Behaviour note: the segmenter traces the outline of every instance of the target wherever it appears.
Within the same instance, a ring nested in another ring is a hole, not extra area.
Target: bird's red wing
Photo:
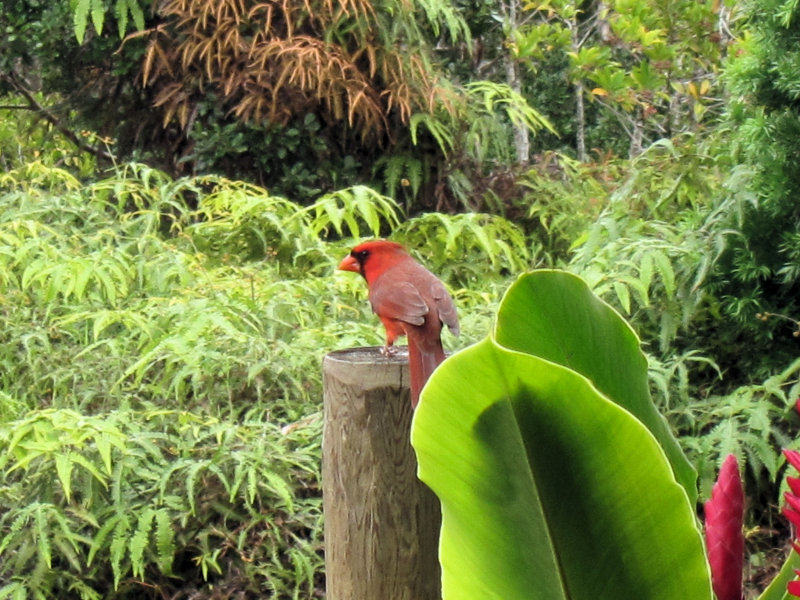
[[[458,318],[456,308],[453,300],[442,283],[436,278],[432,284],[431,294],[434,300],[436,311],[441,322],[448,326],[454,335],[458,336],[460,331]]]
[[[428,307],[418,290],[413,284],[407,281],[384,281],[383,276],[370,289],[370,301],[374,312],[383,319],[398,320],[418,327],[424,324],[425,318],[429,311]]]

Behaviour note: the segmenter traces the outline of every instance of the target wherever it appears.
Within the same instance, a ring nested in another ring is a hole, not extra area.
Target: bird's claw
[[[383,356],[388,357],[394,356],[396,354],[397,350],[394,346],[384,345],[386,346],[382,347],[380,351]]]

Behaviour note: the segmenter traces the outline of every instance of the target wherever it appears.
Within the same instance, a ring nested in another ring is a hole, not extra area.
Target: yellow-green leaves
[[[40,411],[33,416],[18,423],[14,430],[7,433],[8,437],[2,445],[3,453],[0,457],[0,469],[5,469],[6,476],[18,470],[40,469],[43,463],[52,462],[64,496],[69,503],[72,498],[73,475],[76,468],[106,488],[112,472],[112,447],[121,450],[125,447],[126,436],[114,423],[100,417],[80,415],[77,411],[48,409]],[[86,457],[96,451],[95,460]]]

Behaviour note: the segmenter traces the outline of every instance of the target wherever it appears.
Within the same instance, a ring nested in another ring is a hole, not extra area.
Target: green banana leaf
[[[677,480],[659,440],[627,409],[611,400],[583,374],[551,360],[505,348],[489,338],[443,362],[429,382],[414,416],[412,442],[418,457],[420,478],[436,493],[442,503],[441,562],[444,600],[496,599],[501,600],[624,600],[631,599],[710,600],[712,596],[709,570],[691,499]],[[571,276],[552,278],[548,271],[544,277],[554,293],[561,289],[561,304],[592,319],[621,318],[612,311],[592,313]],[[508,292],[500,312],[508,311],[508,301],[516,302],[522,320],[540,308],[532,301],[524,302]],[[604,334],[594,341],[612,353]],[[516,294],[529,295],[525,285],[518,286]],[[518,319],[513,327],[525,327]],[[571,358],[567,349],[561,357]]]
[[[508,290],[500,306],[494,333],[496,341],[502,346],[537,356],[569,368],[587,377],[601,392],[637,417],[656,437],[669,458],[678,481],[682,484],[693,503],[697,500],[696,472],[684,454],[664,419],[654,406],[649,392],[647,361],[640,347],[640,341],[631,327],[613,308],[593,294],[584,281],[575,275],[556,270],[540,270],[521,276]]]

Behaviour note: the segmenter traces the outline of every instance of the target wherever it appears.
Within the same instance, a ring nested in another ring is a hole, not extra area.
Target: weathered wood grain
[[[412,411],[409,398],[407,357],[402,351],[390,358],[381,355],[377,347],[332,352],[323,361],[324,407],[323,450],[323,496],[327,600],[440,600],[440,571],[438,561],[438,539],[441,518],[438,499],[416,476],[416,459],[409,440]]]

